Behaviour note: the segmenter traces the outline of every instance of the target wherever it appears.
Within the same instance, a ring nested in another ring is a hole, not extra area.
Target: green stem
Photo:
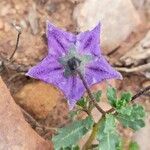
[[[88,112],[91,112],[92,108],[92,104],[97,108],[100,113],[102,113],[102,116],[97,123],[96,122],[93,126],[92,132],[89,138],[85,144],[82,149],[84,150],[88,150],[88,148],[92,145],[93,141],[97,138],[96,137],[98,131],[99,125],[101,121],[101,120],[106,114],[106,113],[96,102],[86,82],[80,71],[77,70],[77,74],[78,74],[87,92],[90,99],[91,105],[91,107],[89,107]]]
[[[91,146],[93,142],[96,138],[98,130],[99,130],[99,126],[101,121],[104,116],[102,116],[97,123],[96,122],[93,126],[92,132],[89,138],[84,145],[82,149],[83,150],[88,150]]]

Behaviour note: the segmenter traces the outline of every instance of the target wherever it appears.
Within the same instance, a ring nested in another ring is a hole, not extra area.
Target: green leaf
[[[89,98],[87,95],[86,97],[82,97],[76,104],[81,107],[84,108],[88,108],[89,104]],[[102,93],[99,89],[97,92],[93,93],[92,94],[95,100],[98,102],[100,101],[100,98]],[[93,107],[92,106],[92,108],[93,108]]]
[[[99,149],[100,150],[114,150],[118,149],[118,148],[120,145],[121,140],[117,132],[116,128],[115,117],[111,114],[107,114],[105,119],[103,119],[101,123],[99,132],[98,137],[99,142],[100,140]]]
[[[82,97],[76,104],[81,107],[82,107],[82,108],[87,106],[87,99],[84,97]]]
[[[129,92],[125,92],[121,93],[121,100],[127,102],[129,102],[132,98],[132,94]]]
[[[132,98],[132,94],[128,92],[123,92],[121,95],[121,96],[120,100],[117,100],[116,103],[116,108],[119,109],[126,106],[131,100]]]
[[[88,99],[90,98],[87,96],[86,97],[82,97],[76,104],[81,107],[84,108],[88,107],[89,101]],[[100,96],[101,98],[102,93],[99,89],[97,92],[93,93],[92,94],[96,101],[99,102],[100,100]]]
[[[76,121],[72,123],[66,127],[62,128],[58,131],[58,135],[57,135],[52,138],[52,142],[53,140],[55,150],[60,150],[60,148],[70,147],[71,145],[75,145],[78,141],[80,139],[89,131],[89,128],[90,130],[93,124],[93,121],[91,117],[87,117],[86,119],[78,121]]]
[[[139,105],[136,104],[136,105],[124,107],[116,111],[118,112],[118,113],[116,117],[123,125],[123,126],[128,127],[136,131],[145,126],[145,121],[144,123],[145,116],[145,112],[143,107]]]
[[[129,150],[139,150],[139,146],[137,142],[133,141],[131,141],[129,145]]]
[[[93,96],[97,102],[99,102],[102,94],[102,91],[98,90],[97,92],[93,93],[92,92]]]
[[[111,106],[116,107],[117,96],[116,95],[116,89],[110,86],[108,86],[107,91],[107,96],[108,100],[111,105]]]

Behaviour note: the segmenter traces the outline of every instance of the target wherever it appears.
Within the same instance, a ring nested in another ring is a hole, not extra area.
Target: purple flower
[[[82,82],[78,76],[75,71],[77,69],[81,72],[89,87],[90,86],[100,82],[104,80],[111,79],[122,79],[121,74],[112,68],[101,53],[99,44],[100,40],[100,23],[92,30],[80,33],[77,35],[64,31],[56,27],[49,23],[47,23],[47,27],[48,49],[48,55],[37,65],[33,67],[28,71],[27,75],[34,78],[42,80],[48,83],[52,84],[60,89],[64,94],[68,100],[69,107],[72,109],[77,101],[82,97],[85,91],[85,87],[83,86]]]

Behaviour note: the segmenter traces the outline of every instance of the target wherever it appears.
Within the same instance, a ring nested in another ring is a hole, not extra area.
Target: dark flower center
[[[74,71],[80,66],[81,60],[77,59],[79,58],[73,57],[67,61],[67,63],[69,67],[70,70],[73,71]]]

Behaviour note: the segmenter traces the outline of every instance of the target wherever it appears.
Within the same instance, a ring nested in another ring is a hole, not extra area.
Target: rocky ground
[[[131,90],[135,93],[144,87],[150,84],[150,0],[128,0],[124,1],[120,0],[107,0],[109,1],[101,0],[32,0],[0,0],[0,52],[3,57],[8,58],[14,50],[17,34],[13,24],[18,24],[23,28],[18,49],[14,57],[15,68],[12,64],[7,64],[6,69],[1,72],[1,76],[7,85],[17,104],[18,104],[36,118],[39,122],[52,127],[60,127],[69,122],[68,115],[68,109],[62,93],[54,87],[39,81],[36,81],[25,76],[23,73],[33,65],[39,62],[47,53],[47,45],[45,33],[45,21],[48,20],[57,26],[73,33],[84,31],[91,28],[100,21],[102,26],[101,43],[102,52],[108,59],[110,63],[120,71],[121,71],[124,77],[124,81],[117,81],[113,84],[117,87],[119,91],[124,90]],[[130,131],[122,130],[126,139],[135,138],[138,142],[141,134],[146,133],[144,139],[149,138],[149,126],[148,126],[133,136]],[[144,105],[147,111],[150,111],[150,98],[149,93],[137,100]],[[150,149],[149,143],[147,142],[142,150],[146,150]],[[150,120],[146,122],[149,124]]]

